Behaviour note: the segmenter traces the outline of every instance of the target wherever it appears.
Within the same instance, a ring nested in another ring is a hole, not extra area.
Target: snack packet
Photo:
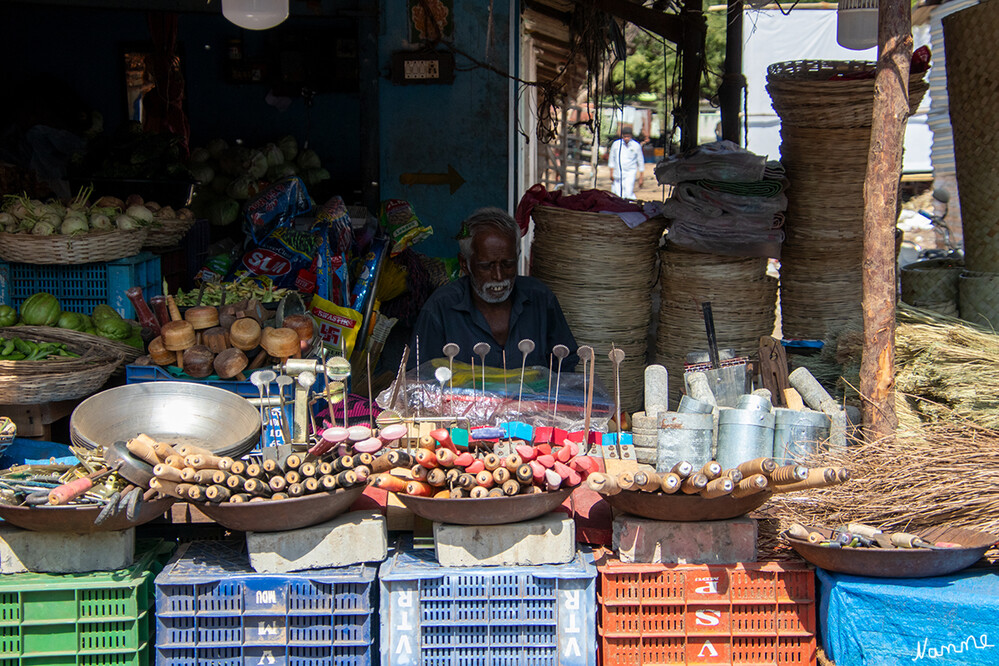
[[[243,230],[257,245],[267,238],[278,228],[290,225],[294,218],[310,211],[314,205],[301,178],[295,177],[288,177],[274,182],[247,204],[244,215]]]
[[[432,227],[422,225],[411,205],[403,200],[391,199],[382,202],[380,211],[379,220],[381,226],[388,235],[392,242],[391,256],[395,256],[399,253],[432,235],[433,231]]]
[[[313,227],[320,240],[315,268],[316,278],[316,293],[325,299],[340,305],[349,303],[347,253],[353,240],[350,217],[341,196],[334,196],[318,209]]]
[[[313,295],[310,305],[310,311],[316,318],[319,323],[319,336],[328,347],[334,351],[343,350],[344,358],[350,358],[364,317],[355,310],[340,306],[317,295]]]
[[[238,279],[250,276],[269,276],[276,288],[294,288],[305,293],[312,293],[316,287],[315,266],[320,240],[316,234],[297,231],[290,228],[283,227],[273,231],[267,238],[256,244],[252,243],[231,272],[229,279]]]

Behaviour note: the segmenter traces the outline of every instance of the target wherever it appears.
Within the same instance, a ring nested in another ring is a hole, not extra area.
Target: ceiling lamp
[[[236,25],[249,30],[263,30],[272,28],[283,22],[289,16],[289,0],[221,0],[222,12],[225,18]]]
[[[853,50],[864,50],[878,46],[878,0],[838,0],[837,17],[837,42],[845,48]]]

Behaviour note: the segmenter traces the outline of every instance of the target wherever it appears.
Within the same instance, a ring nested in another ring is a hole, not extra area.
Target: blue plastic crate
[[[596,612],[595,583],[597,574],[590,552],[581,552],[570,564],[527,567],[441,567],[436,561],[433,550],[401,548],[380,567],[380,638],[382,666],[424,665],[434,666],[591,666],[596,664]]]
[[[146,300],[162,293],[160,265],[159,256],[146,251],[134,256],[114,261],[73,265],[47,265],[0,262],[0,303],[19,307],[22,302],[36,292],[47,292],[57,297],[63,310],[67,311],[90,314],[95,306],[106,303],[128,320],[136,317],[131,303],[125,295],[126,290],[135,286],[141,287]]]
[[[204,379],[195,379],[186,375],[176,376],[159,366],[151,365],[147,366],[135,365],[127,365],[125,369],[126,383],[132,384],[155,381],[189,381],[225,389],[247,398],[256,398],[260,397],[259,389],[247,379],[243,381],[235,380],[223,380],[214,375]],[[294,396],[293,385],[280,386],[276,382],[272,382],[270,388],[270,396],[279,396],[283,388],[286,400],[292,400]]]
[[[359,565],[287,574],[258,574],[251,569],[241,543],[202,541],[184,545],[156,578],[156,663],[165,666],[192,664],[263,664],[309,666],[329,665],[366,666],[372,663],[373,635],[372,618],[375,608],[375,566]]]

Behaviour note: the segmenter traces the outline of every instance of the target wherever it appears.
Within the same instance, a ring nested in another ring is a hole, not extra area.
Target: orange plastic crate
[[[670,664],[740,664],[753,665],[816,664],[814,573],[807,565],[795,563],[748,563],[732,565],[677,565],[627,564],[611,561],[599,568],[600,637],[603,663],[627,666]]]

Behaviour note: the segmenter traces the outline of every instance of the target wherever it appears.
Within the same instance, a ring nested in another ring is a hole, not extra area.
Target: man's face
[[[475,236],[472,243],[472,251],[470,259],[460,257],[461,264],[469,275],[474,292],[482,300],[487,303],[500,303],[508,299],[512,291],[517,273],[517,255],[515,242],[512,237],[497,230],[485,229]]]
[[[632,139],[632,134],[630,133],[625,133],[621,136],[625,144],[628,144]]]

